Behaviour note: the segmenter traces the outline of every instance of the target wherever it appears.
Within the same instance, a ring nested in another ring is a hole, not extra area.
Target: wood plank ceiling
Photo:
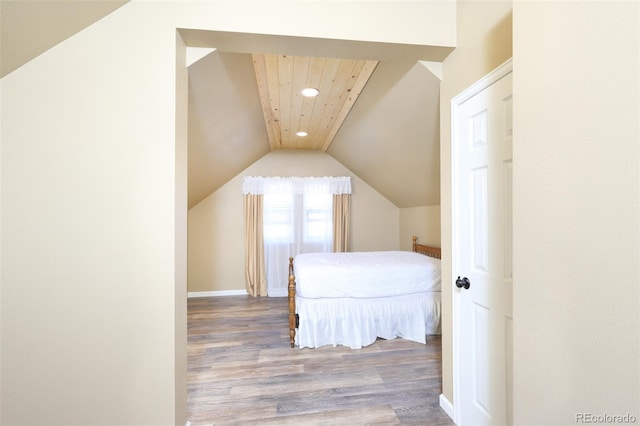
[[[271,151],[279,149],[310,149],[326,151],[376,67],[379,61],[327,58],[300,56],[252,54],[252,58]],[[303,88],[316,88],[320,93],[314,97],[306,97],[301,94]],[[307,136],[300,136],[297,132],[305,132]]]

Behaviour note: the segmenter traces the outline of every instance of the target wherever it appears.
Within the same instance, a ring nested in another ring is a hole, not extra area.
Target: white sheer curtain
[[[350,177],[245,177],[243,188],[243,193],[264,194],[263,213],[265,270],[267,279],[267,294],[273,297],[287,297],[288,275],[288,258],[301,253],[316,252],[331,252],[333,248],[333,194],[351,194]]]

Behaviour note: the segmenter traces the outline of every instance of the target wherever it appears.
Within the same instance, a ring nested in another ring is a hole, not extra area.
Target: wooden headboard
[[[429,246],[417,243],[417,237],[413,235],[412,240],[412,248],[413,252],[416,252],[434,258],[441,259],[441,248],[437,247]]]

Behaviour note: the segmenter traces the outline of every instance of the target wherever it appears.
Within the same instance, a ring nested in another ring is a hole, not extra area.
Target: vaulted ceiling
[[[267,41],[279,48],[252,51],[252,42],[246,36],[220,33],[227,48],[214,50],[189,65],[189,207],[195,205],[270,151],[281,149],[312,149],[326,152],[399,207],[439,205],[439,80],[421,60],[442,60],[450,51],[432,49],[426,54],[417,47],[401,47],[416,51],[415,60],[406,60],[407,55],[393,55],[393,46],[361,44],[358,58],[346,57],[339,43],[331,42],[307,54],[308,41],[298,38],[281,38]],[[4,76],[44,51],[123,5],[127,1],[103,0],[30,1],[2,0],[0,9],[2,46],[0,59]],[[182,36],[188,46],[204,46],[203,38],[211,37],[211,33],[186,30]],[[303,98],[299,90],[309,86],[319,88],[320,94],[314,98]],[[208,40],[208,46],[216,47],[221,40]],[[300,129],[309,133],[306,137],[295,136]]]

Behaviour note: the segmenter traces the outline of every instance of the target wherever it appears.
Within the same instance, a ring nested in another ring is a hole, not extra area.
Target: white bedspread
[[[440,260],[416,253],[400,251],[380,252],[314,253],[297,255],[294,260],[294,273],[296,281],[296,312],[299,316],[299,325],[295,340],[299,348],[314,348],[326,345],[343,345],[356,349],[372,344],[378,337],[389,339],[399,337],[424,344],[427,334],[440,334],[441,282]]]
[[[440,260],[412,252],[404,251],[385,251],[380,252],[316,253],[301,254],[296,256],[294,262],[294,272],[296,280],[296,295],[305,298],[373,298],[406,295],[415,293],[440,291],[441,272]]]

